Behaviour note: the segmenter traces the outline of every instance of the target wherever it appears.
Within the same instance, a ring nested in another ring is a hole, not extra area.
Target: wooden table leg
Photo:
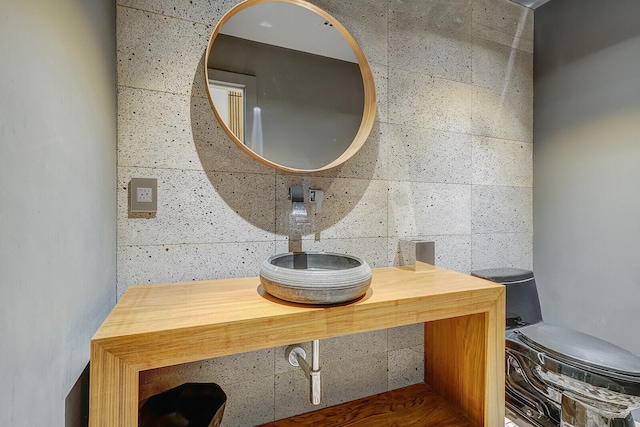
[[[106,351],[93,341],[91,347],[89,427],[136,427],[138,422],[138,402],[139,372]]]
[[[464,415],[479,426],[492,427],[502,425],[504,420],[504,323],[498,322],[500,310],[504,311],[503,299],[488,311],[466,316],[440,320],[425,323],[425,381],[450,402],[462,408]]]

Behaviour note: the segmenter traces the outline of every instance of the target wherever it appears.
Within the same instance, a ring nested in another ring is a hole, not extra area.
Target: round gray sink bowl
[[[264,261],[260,269],[260,280],[266,292],[275,297],[287,301],[306,304],[337,304],[354,300],[364,295],[371,284],[371,270],[368,264],[358,257],[342,254],[326,252],[304,252],[302,253],[284,253],[273,256]]]

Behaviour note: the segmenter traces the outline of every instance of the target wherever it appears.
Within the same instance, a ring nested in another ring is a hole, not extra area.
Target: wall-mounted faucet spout
[[[309,223],[306,207],[304,203],[304,191],[302,185],[293,185],[289,187],[289,198],[292,202],[292,216],[297,224],[304,224]]]
[[[319,364],[319,340],[313,340],[312,345],[311,366],[306,360],[306,353],[300,345],[292,345],[288,346],[285,352],[285,356],[291,365],[301,367],[310,382],[310,400],[313,405],[319,405],[321,402],[321,372]]]

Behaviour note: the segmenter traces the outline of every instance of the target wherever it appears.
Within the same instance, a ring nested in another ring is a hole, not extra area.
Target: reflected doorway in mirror
[[[208,73],[209,77],[208,84],[208,88],[210,96],[216,106],[220,118],[233,134],[241,141],[245,144],[251,146],[251,141],[247,138],[252,135],[254,119],[247,113],[253,111],[257,106],[257,90],[256,77],[251,75],[235,73],[221,70],[210,69]]]

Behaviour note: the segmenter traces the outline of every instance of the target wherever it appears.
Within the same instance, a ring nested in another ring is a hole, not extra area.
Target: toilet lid
[[[491,269],[475,270],[470,273],[471,275],[499,283],[504,284],[526,281],[533,278],[533,273],[532,271],[515,268],[493,268]]]
[[[632,353],[613,344],[590,335],[570,329],[541,322],[536,324],[520,328],[518,331],[525,342],[533,348],[561,361],[568,360],[590,367],[614,373],[640,377],[640,358]]]

